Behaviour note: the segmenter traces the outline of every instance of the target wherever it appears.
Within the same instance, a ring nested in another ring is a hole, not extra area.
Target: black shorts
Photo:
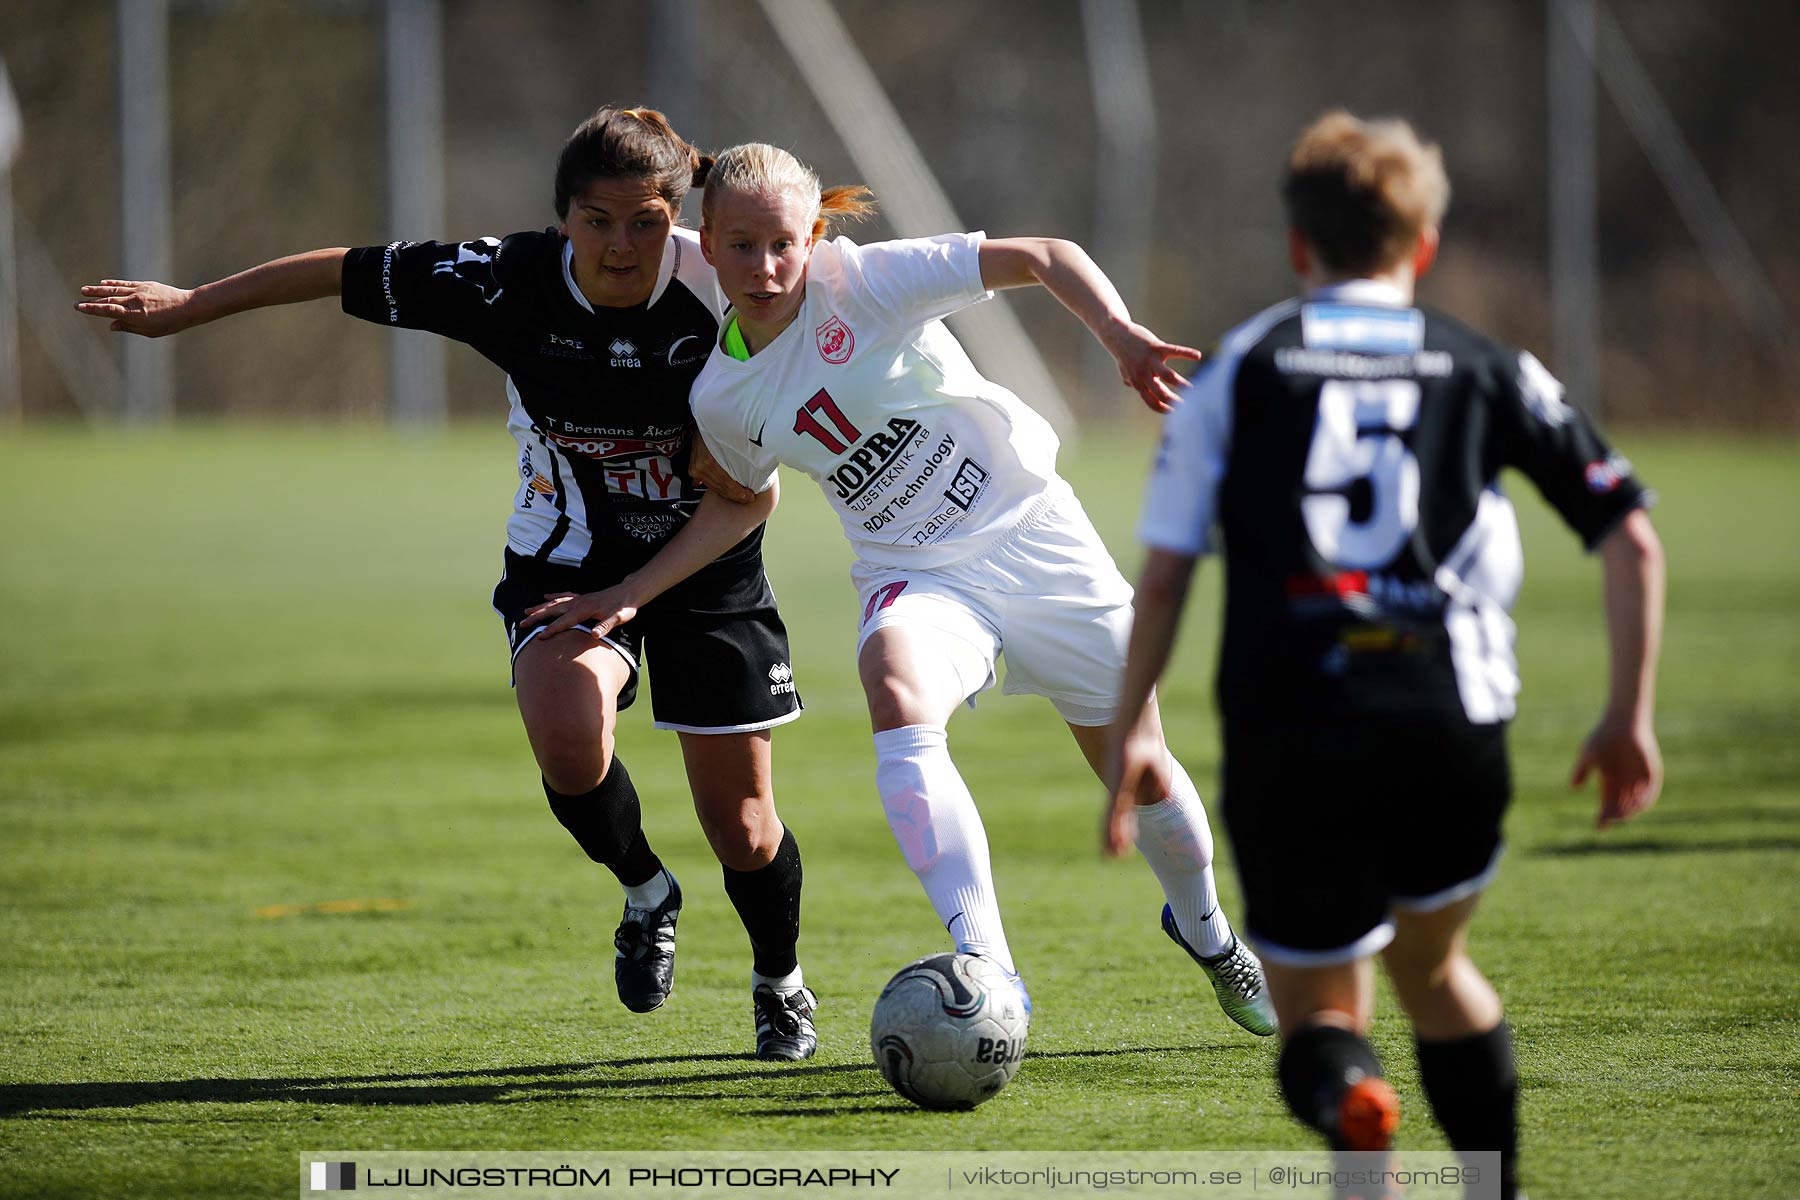
[[[1246,902],[1245,928],[1257,951],[1274,963],[1291,966],[1331,966],[1373,955],[1393,938],[1392,909],[1429,913],[1484,889],[1497,867],[1502,842],[1500,825],[1512,791],[1503,725],[1472,725],[1459,719],[1439,722],[1354,722],[1322,727],[1227,728],[1221,798]]]
[[[759,556],[740,564],[723,561],[709,566],[644,606],[634,619],[614,629],[603,639],[632,664],[633,674],[616,701],[620,711],[632,705],[646,654],[656,669],[652,706],[656,727],[694,733],[720,734],[762,730],[797,719],[803,707],[794,682],[787,635]],[[493,606],[503,619],[514,658],[542,627],[520,628],[524,614],[551,593],[599,591],[619,580],[595,571],[527,558],[507,549],[505,571],[493,594]]]

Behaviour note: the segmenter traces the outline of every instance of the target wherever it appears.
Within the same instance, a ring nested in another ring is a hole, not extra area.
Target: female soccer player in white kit
[[[1017,976],[998,910],[983,822],[947,748],[946,722],[960,703],[992,684],[1002,649],[1008,664],[1006,691],[1050,698],[1096,772],[1114,713],[1131,621],[1131,592],[1054,463],[1059,442],[1045,421],[1010,392],[980,376],[941,319],[1001,288],[1042,284],[1089,327],[1118,362],[1123,379],[1155,410],[1167,409],[1180,378],[1165,359],[1200,356],[1133,323],[1122,300],[1098,267],[1073,243],[1037,238],[986,240],[980,232],[859,246],[845,237],[821,242],[829,215],[861,215],[870,208],[864,188],[821,189],[816,175],[786,151],[755,143],[723,151],[706,183],[701,244],[734,311],[691,393],[696,423],[720,463],[749,493],[767,490],[783,462],[818,480],[857,553],[853,574],[862,607],[858,663],[873,722],[879,790],[890,828],[959,951],[988,955]],[[1211,865],[1214,843],[1200,798],[1182,767],[1167,754],[1154,700],[1137,720],[1136,733],[1166,766],[1137,796],[1138,843],[1166,892],[1163,927],[1208,973],[1225,1013],[1256,1034],[1275,1031],[1259,964],[1220,912]],[[592,620],[599,629],[629,618],[649,597],[631,594],[628,584],[541,608],[554,631]]]

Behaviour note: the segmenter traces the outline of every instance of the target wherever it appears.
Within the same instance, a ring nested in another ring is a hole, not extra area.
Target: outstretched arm
[[[634,618],[641,607],[731,549],[772,514],[778,502],[779,485],[773,485],[746,503],[735,502],[716,490],[708,490],[694,516],[648,562],[613,587],[581,595],[565,594],[546,596],[546,602],[527,611],[522,625],[545,625],[546,636],[565,632],[579,623],[593,624],[595,638]]]
[[[1599,829],[1628,819],[1653,805],[1661,789],[1663,771],[1660,750],[1653,730],[1655,678],[1663,624],[1666,570],[1662,547],[1646,512],[1634,509],[1598,547],[1603,567],[1605,616],[1610,648],[1610,686],[1606,710],[1578,754],[1570,782],[1579,788],[1594,769],[1600,774]]]
[[[339,295],[346,248],[338,247],[313,251],[268,262],[221,280],[189,290],[154,281],[107,280],[80,288],[83,299],[73,306],[85,314],[111,319],[111,330],[159,338],[242,311]]]
[[[980,245],[979,260],[983,285],[994,290],[1041,284],[1087,326],[1117,362],[1122,382],[1136,391],[1152,411],[1167,412],[1178,403],[1174,391],[1184,379],[1166,360],[1170,358],[1201,359],[1201,351],[1167,342],[1132,320],[1127,306],[1108,277],[1079,245],[1065,240],[1042,238],[985,239]]]
[[[1167,752],[1160,739],[1141,739],[1139,718],[1169,661],[1197,559],[1163,549],[1150,550],[1134,597],[1134,616],[1117,715],[1108,730],[1105,784],[1110,795],[1103,830],[1103,850],[1114,856],[1128,852],[1135,838],[1135,806],[1139,785],[1145,775],[1163,770]]]

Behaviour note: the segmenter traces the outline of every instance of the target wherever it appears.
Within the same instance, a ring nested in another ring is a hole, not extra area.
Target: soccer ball
[[[883,989],[875,1005],[871,1025],[871,1045],[876,1064],[887,1081],[901,1095],[926,1109],[970,1110],[998,1093],[1016,1074],[1026,1046],[1028,1017],[1018,985],[991,959],[963,953],[943,953],[922,958],[901,969]]]

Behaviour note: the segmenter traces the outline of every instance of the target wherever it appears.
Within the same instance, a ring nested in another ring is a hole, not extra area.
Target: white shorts
[[[851,575],[863,610],[857,651],[876,630],[899,624],[955,641],[945,647],[952,659],[977,665],[960,671],[969,697],[993,684],[1002,651],[1007,665],[1004,693],[1045,695],[1067,723],[1083,726],[1107,725],[1116,712],[1132,618],[1132,592],[1072,491],[1059,478],[1002,541],[982,555],[942,567],[920,570],[855,563]]]

